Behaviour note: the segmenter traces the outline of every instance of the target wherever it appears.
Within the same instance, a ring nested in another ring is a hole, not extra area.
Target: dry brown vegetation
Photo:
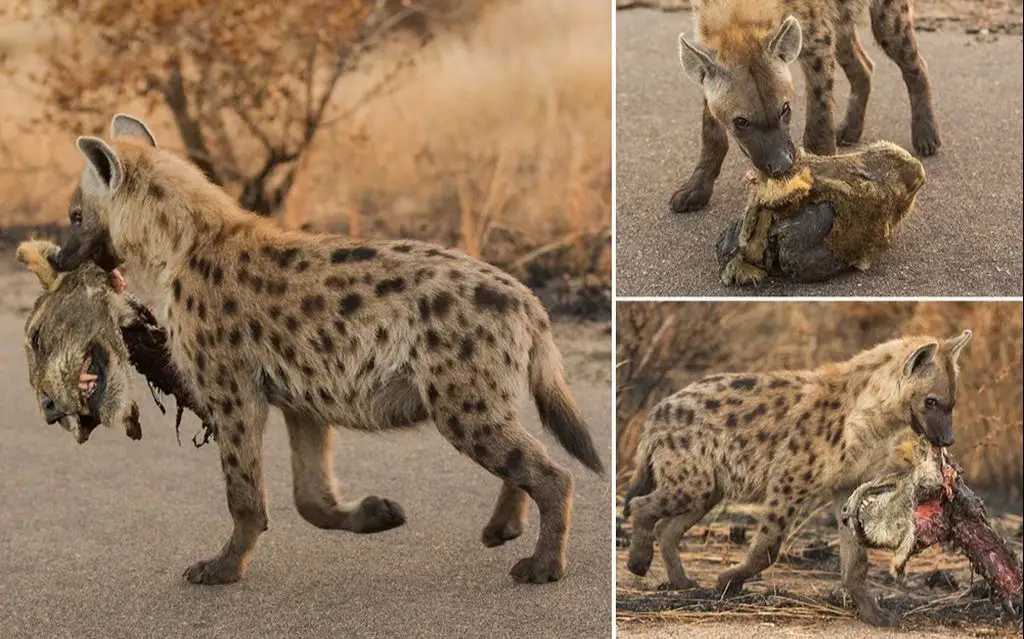
[[[710,372],[749,371],[810,367],[847,358],[859,350],[901,335],[926,334],[947,338],[969,327],[975,334],[961,361],[961,391],[954,419],[957,441],[952,451],[973,487],[999,492],[1019,503],[1024,472],[1022,449],[1022,308],[1021,302],[728,303],[619,303],[617,304],[617,419],[619,488],[626,486],[631,477],[637,437],[649,407],[667,395]]]
[[[186,152],[199,162],[205,154],[216,161],[215,176],[244,203],[270,210],[286,225],[324,227],[356,237],[414,237],[454,245],[522,275],[590,274],[607,283],[610,274],[611,92],[611,13],[607,5],[581,0],[552,3],[536,0],[437,2],[436,6],[472,5],[470,10],[430,14],[432,39],[424,45],[416,32],[377,42],[350,68],[346,66],[324,107],[313,135],[303,126],[309,112],[304,94],[305,81],[314,76],[313,112],[329,81],[340,52],[321,49],[318,74],[288,73],[308,52],[266,47],[259,37],[264,30],[272,42],[286,38],[302,14],[258,13],[252,24],[232,25],[214,8],[247,4],[183,1],[200,19],[224,22],[188,29],[154,3],[162,28],[135,31],[127,18],[97,24],[132,45],[118,55],[75,49],[84,59],[72,59],[62,50],[89,33],[65,29],[63,20],[84,8],[124,4],[120,1],[55,3],[65,16],[54,15],[43,2],[6,0],[2,7],[22,7],[18,23],[0,24],[0,57],[6,60],[0,80],[0,122],[0,225],[62,221],[79,163],[72,135],[104,127],[115,109],[145,116],[162,144]],[[190,136],[166,98],[175,80],[172,64],[132,65],[132,74],[120,74],[123,61],[147,51],[147,39],[159,42],[163,50],[190,54],[182,71],[191,114],[204,125],[200,136]],[[361,43],[363,12],[345,13],[340,7],[360,4],[303,0],[302,7],[332,6],[341,21],[326,32],[315,29],[300,32],[308,42],[334,42],[337,34]],[[95,82],[124,82],[124,91],[99,92],[52,81],[84,67]],[[285,158],[254,194],[245,192],[275,153]],[[242,48],[237,53],[210,52],[208,43],[225,39]],[[223,78],[216,93],[203,87],[206,72]],[[248,75],[228,83],[239,68]]]

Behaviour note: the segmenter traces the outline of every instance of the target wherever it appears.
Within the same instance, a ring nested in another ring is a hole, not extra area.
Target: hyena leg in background
[[[872,0],[870,8],[872,30],[876,40],[888,57],[899,66],[908,91],[911,109],[912,145],[919,156],[933,156],[941,145],[940,135],[933,111],[930,83],[925,63],[918,51],[910,8],[910,0]]]
[[[527,518],[528,494],[512,482],[504,481],[502,488],[492,516],[482,533],[482,543],[488,547],[496,547],[520,536],[526,523]]]
[[[846,526],[840,525],[840,558],[842,582],[845,589],[854,602],[859,617],[867,623],[877,626],[893,626],[896,618],[890,613],[880,608],[875,598],[868,590],[866,586],[866,581],[869,565],[867,551],[857,541],[852,530]]]
[[[237,582],[243,574],[259,535],[266,530],[268,523],[262,465],[262,441],[268,409],[265,401],[257,397],[240,402],[236,395],[235,400],[209,401],[209,415],[216,428],[222,468],[226,485],[228,509],[234,524],[231,536],[218,555],[210,560],[200,561],[189,567],[183,574],[188,581],[199,584],[219,584]]]
[[[768,486],[766,505],[771,510],[760,518],[758,529],[752,540],[746,556],[742,563],[727,570],[719,575],[716,586],[720,592],[739,593],[745,581],[758,574],[775,562],[787,529],[797,508],[797,504],[791,502],[792,487],[783,480]]]
[[[834,45],[835,36],[833,32],[819,24],[807,26],[803,36],[803,44],[799,58],[804,72],[806,83],[806,116],[805,129],[802,144],[807,150],[818,155],[834,155],[836,150],[833,91],[835,62]]]
[[[873,63],[861,46],[856,30],[856,24],[853,16],[843,16],[839,22],[835,51],[836,59],[849,81],[850,89],[846,113],[837,133],[836,140],[839,145],[852,145],[860,141],[862,135],[866,110],[871,90],[871,81],[873,70]]]
[[[384,531],[401,525],[406,521],[401,507],[395,502],[374,496],[368,496],[359,501],[347,504],[340,503],[333,478],[331,451],[333,430],[318,420],[286,409],[284,415],[289,437],[293,475],[293,491],[296,508],[304,519],[318,528],[347,530],[358,533],[372,533]]]
[[[714,183],[718,176],[729,146],[726,127],[712,115],[705,99],[703,108],[702,123],[701,151],[699,160],[690,177],[672,196],[670,203],[671,210],[678,213],[693,211],[703,208],[709,201],[713,193]]]

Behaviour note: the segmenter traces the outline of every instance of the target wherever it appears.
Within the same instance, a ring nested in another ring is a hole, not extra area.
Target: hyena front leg
[[[293,493],[297,510],[304,519],[318,528],[345,530],[358,533],[373,533],[392,529],[405,523],[405,516],[400,504],[371,495],[346,505],[339,502],[333,476],[331,450],[333,431],[329,426],[316,419],[287,409],[284,414],[289,437],[293,475]]]
[[[872,30],[876,40],[888,57],[899,66],[908,91],[912,118],[912,143],[919,156],[930,156],[935,154],[941,145],[940,135],[933,111],[930,84],[926,66],[918,51],[909,0],[872,0],[870,10]]]
[[[267,529],[268,521],[262,467],[262,442],[268,408],[265,401],[255,396],[241,400],[236,393],[233,397],[217,398],[208,402],[208,413],[216,429],[222,469],[226,485],[228,509],[234,524],[231,536],[216,557],[195,563],[185,571],[184,576],[189,582],[199,584],[224,584],[238,581],[244,572],[252,551],[260,534]]]
[[[854,18],[850,17],[849,21],[841,20],[837,37],[835,53],[838,62],[850,84],[850,92],[845,116],[836,135],[836,140],[839,145],[853,145],[860,141],[862,135],[867,105],[871,90],[871,81],[873,70],[873,63],[861,46],[856,30]]]
[[[803,145],[808,151],[818,155],[834,155],[836,150],[833,95],[835,56],[834,51],[834,32],[817,24],[818,30],[805,33],[800,58],[806,81],[806,118]]]
[[[690,177],[671,197],[670,206],[673,211],[678,213],[694,211],[703,208],[709,201],[713,192],[714,183],[720,173],[721,167],[728,150],[728,138],[726,127],[711,114],[706,99],[703,106],[701,148],[700,158]]]
[[[840,553],[841,573],[843,586],[853,600],[856,607],[858,616],[867,623],[877,626],[891,626],[895,624],[896,620],[895,616],[879,607],[875,598],[868,590],[866,586],[866,580],[869,564],[866,549],[860,545],[853,532],[848,526],[840,525]]]

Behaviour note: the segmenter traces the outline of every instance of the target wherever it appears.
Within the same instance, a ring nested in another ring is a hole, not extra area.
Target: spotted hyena
[[[172,152],[158,147],[144,122],[121,114],[112,121],[111,142],[85,136],[76,142],[87,163],[69,208],[71,235],[52,262],[58,270],[69,270],[88,260],[108,270],[119,267],[157,300],[156,314],[168,330],[171,355],[215,427],[234,530],[220,553],[185,570],[188,582],[209,584],[238,581],[259,536],[267,527],[261,446],[269,406],[282,409],[292,451],[295,503],[301,516],[317,527],[371,534],[401,525],[406,519],[398,503],[372,496],[347,504],[340,502],[330,463],[332,425],[369,431],[404,428],[429,418],[449,442],[503,481],[496,508],[481,537],[485,546],[497,546],[522,534],[529,495],[538,505],[541,522],[536,551],[513,566],[511,576],[519,582],[557,581],[564,574],[573,479],[517,421],[517,400],[523,387],[529,386],[544,425],[567,451],[594,471],[601,472],[602,463],[567,387],[546,310],[531,292],[503,271],[450,249],[412,241],[351,241],[333,235],[286,231],[239,208],[228,194],[208,182],[199,169]]]
[[[700,159],[690,178],[672,195],[671,208],[678,212],[697,210],[707,205],[728,148],[730,134],[757,169],[776,178],[790,172],[796,154],[789,128],[795,92],[788,64],[799,59],[806,81],[806,120],[802,145],[816,155],[833,155],[838,144],[853,144],[860,141],[874,66],[861,46],[856,31],[856,20],[868,3],[873,35],[887,56],[899,66],[910,97],[912,142],[919,156],[934,155],[941,143],[932,103],[929,75],[915,41],[911,0],[701,0],[697,14],[697,40],[680,35],[680,60],[687,75],[702,87],[704,98]],[[834,66],[838,62],[850,83],[850,93],[845,118],[837,129],[834,122],[833,99]]]
[[[830,498],[884,472],[898,440],[913,431],[938,447],[953,444],[952,412],[957,400],[958,357],[972,335],[968,331],[946,340],[914,336],[887,342],[862,352],[847,361],[829,364],[814,370],[715,375],[696,382],[659,403],[649,415],[638,446],[636,479],[627,494],[626,513],[632,517],[633,530],[627,566],[632,573],[645,575],[652,560],[656,534],[671,583],[679,589],[696,585],[687,577],[677,552],[680,537],[720,501],[762,502],[767,508],[744,561],[719,575],[716,586],[722,591],[740,591],[744,582],[774,563],[787,529],[798,509],[807,502]],[[860,602],[863,616],[878,608],[873,600]]]

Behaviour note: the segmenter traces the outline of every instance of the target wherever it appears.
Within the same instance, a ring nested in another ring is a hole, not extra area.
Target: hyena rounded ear
[[[802,31],[799,23],[792,15],[785,19],[777,32],[766,45],[766,49],[771,56],[781,58],[787,65],[796,59],[802,49]]]
[[[719,70],[719,66],[708,53],[703,50],[698,44],[690,42],[682,32],[679,36],[679,57],[683,68],[688,77],[698,84],[703,84],[706,79],[715,75]]]
[[[905,376],[909,376],[919,372],[924,367],[933,361],[939,346],[937,342],[931,342],[917,348],[907,359],[903,368],[903,372]]]
[[[951,360],[956,363],[962,350],[969,342],[972,336],[972,331],[968,329],[963,331],[962,335],[947,339],[946,344],[949,349]]]
[[[102,139],[86,136],[81,136],[76,141],[77,147],[86,159],[88,164],[88,172],[93,178],[92,182],[84,180],[82,182],[83,191],[97,193],[116,190],[120,185],[123,179],[123,168],[119,159],[114,151]]]
[[[111,124],[111,138],[115,138],[121,136],[126,136],[138,138],[143,140],[153,147],[157,146],[155,138],[150,130],[142,120],[126,114],[120,113],[113,117]]]
[[[44,289],[51,292],[56,286],[59,274],[50,263],[50,258],[56,255],[60,249],[56,244],[43,240],[31,240],[20,243],[16,251],[16,259],[23,264],[38,277]]]

